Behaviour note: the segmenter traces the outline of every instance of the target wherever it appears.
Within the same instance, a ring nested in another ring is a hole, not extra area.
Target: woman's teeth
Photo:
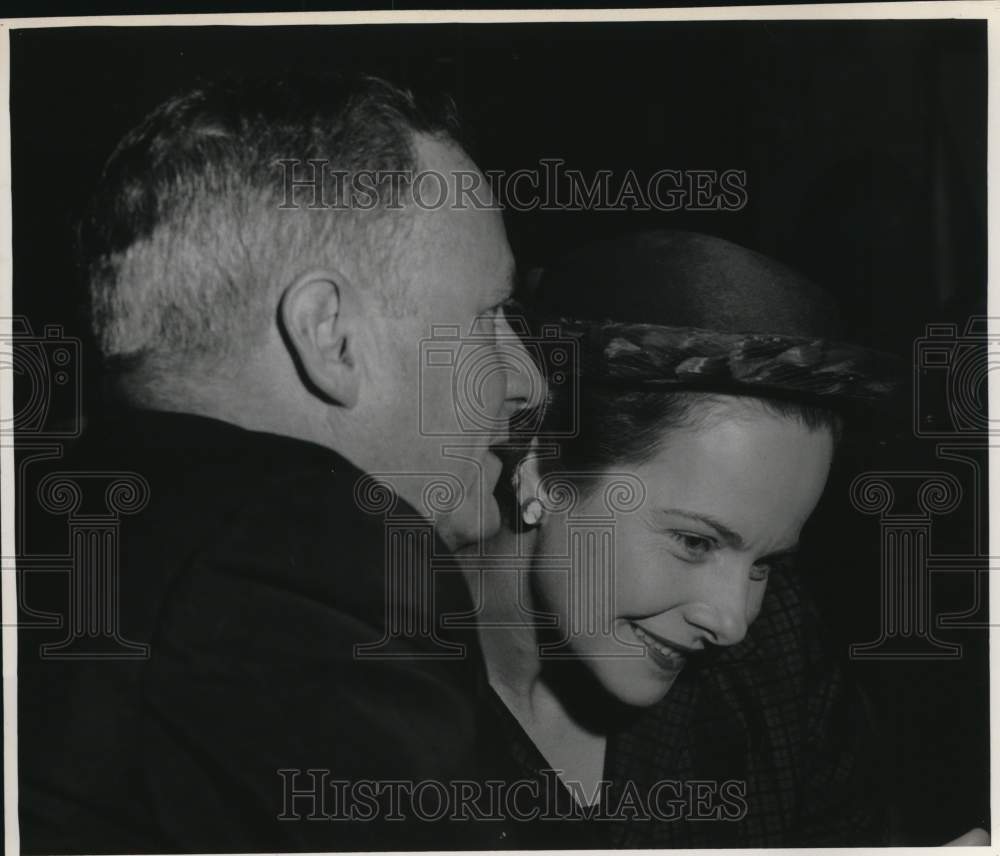
[[[655,652],[670,661],[670,665],[682,666],[686,659],[683,654],[663,644],[642,629],[639,625],[632,623],[633,630],[642,643]]]

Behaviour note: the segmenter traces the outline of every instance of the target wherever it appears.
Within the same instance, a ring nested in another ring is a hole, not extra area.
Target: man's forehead
[[[420,133],[413,135],[414,147],[418,164],[420,170],[437,171],[444,173],[451,171],[458,172],[471,172],[480,173],[477,166],[457,142],[446,137],[435,137]]]
[[[491,183],[471,158],[457,142],[445,137],[434,137],[418,133],[413,136],[417,160],[417,173],[414,184],[414,193],[421,197],[423,203],[447,199],[447,204],[456,205],[461,209],[482,209],[500,211],[500,206],[494,194]]]

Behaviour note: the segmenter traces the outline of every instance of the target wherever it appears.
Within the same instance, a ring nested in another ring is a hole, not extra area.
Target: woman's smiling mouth
[[[637,623],[629,621],[629,625],[640,642],[644,645],[652,660],[664,670],[674,672],[679,671],[685,664],[689,655],[698,652],[694,650],[665,639],[645,629]]]

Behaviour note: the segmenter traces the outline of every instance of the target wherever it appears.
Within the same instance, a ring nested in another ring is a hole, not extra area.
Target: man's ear
[[[358,295],[347,279],[331,271],[314,271],[299,277],[284,291],[279,310],[282,330],[303,379],[327,399],[347,408],[354,407],[358,400],[361,383],[358,348],[360,336],[361,309]]]

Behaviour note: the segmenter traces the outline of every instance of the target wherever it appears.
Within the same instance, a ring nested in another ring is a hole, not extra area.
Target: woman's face
[[[534,583],[545,610],[558,616],[557,636],[567,642],[549,655],[579,657],[613,696],[630,705],[650,705],[664,696],[683,667],[688,651],[738,644],[759,613],[771,567],[789,559],[826,483],[834,443],[830,430],[808,428],[795,419],[770,413],[758,406],[740,402],[720,405],[701,425],[669,431],[657,454],[645,463],[622,469],[642,482],[645,498],[633,512],[608,512],[604,492],[615,480],[614,473],[602,473],[570,510],[547,514],[538,532],[536,556],[569,557],[570,570],[547,570],[537,561]],[[613,523],[610,536],[600,532],[609,516]],[[545,504],[547,479],[543,479],[539,493]]]

